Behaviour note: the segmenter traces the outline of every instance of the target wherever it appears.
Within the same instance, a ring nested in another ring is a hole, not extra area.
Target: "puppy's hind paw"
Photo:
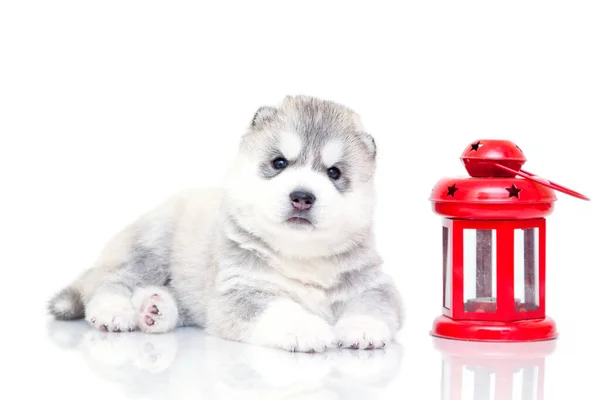
[[[171,331],[177,326],[178,316],[178,311],[176,301],[170,292],[164,288],[151,286],[137,289],[133,296],[132,300],[135,308],[139,313],[139,327],[142,332],[151,333],[161,333]]]

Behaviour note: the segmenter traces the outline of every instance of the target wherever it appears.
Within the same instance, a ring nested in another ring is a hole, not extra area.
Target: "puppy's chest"
[[[340,273],[339,266],[327,262],[315,261],[310,262],[288,261],[278,263],[272,266],[278,271],[278,285],[292,297],[314,313],[322,316],[327,319],[333,318],[332,304],[338,301],[345,301],[349,295],[346,290],[340,290]]]
[[[270,264],[271,267],[278,271],[284,276],[291,279],[316,286],[323,287],[330,287],[336,284],[339,277],[339,266],[328,261],[319,259],[310,261],[290,260],[273,260]]]

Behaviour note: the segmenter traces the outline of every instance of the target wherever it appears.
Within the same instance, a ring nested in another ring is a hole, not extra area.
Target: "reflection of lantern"
[[[556,197],[552,188],[586,200],[585,196],[521,170],[526,160],[520,148],[510,141],[494,140],[481,140],[468,146],[463,153],[461,159],[470,177],[441,179],[433,189],[430,199],[435,212],[443,217],[443,315],[435,320],[432,335],[463,340],[522,341],[553,339],[558,335],[554,321],[545,315],[545,255],[546,231],[545,216],[551,214]]]
[[[524,400],[540,400],[544,398],[544,388],[545,358],[554,351],[556,341],[541,341],[526,343],[489,343],[458,341],[439,338],[434,338],[434,346],[442,355],[442,400],[459,400],[471,398],[479,400],[490,399],[509,399],[518,398]]]

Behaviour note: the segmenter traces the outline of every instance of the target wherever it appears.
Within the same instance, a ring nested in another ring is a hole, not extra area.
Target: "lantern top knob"
[[[430,197],[434,211],[439,214],[453,218],[486,219],[522,219],[539,218],[550,214],[553,208],[553,203],[556,199],[554,190],[585,200],[590,200],[586,196],[551,181],[535,175],[522,169],[527,159],[521,149],[513,142],[506,140],[481,140],[470,143],[464,150],[460,158],[470,177],[449,177],[440,179],[432,190]]]
[[[470,176],[475,177],[515,177],[517,173],[513,170],[519,171],[526,161],[526,158],[520,148],[514,143],[508,140],[477,140],[466,147],[461,156],[461,160]],[[500,165],[508,168],[507,170],[497,166]]]
[[[523,170],[522,167],[526,161],[523,151],[514,143],[508,140],[478,140],[469,145],[462,153],[461,159],[470,176],[480,178],[513,178],[519,176],[536,183],[572,196],[584,200],[590,200],[587,196],[548,180],[539,177],[529,172]]]

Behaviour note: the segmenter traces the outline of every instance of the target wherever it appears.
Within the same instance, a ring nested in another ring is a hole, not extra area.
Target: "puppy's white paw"
[[[136,289],[132,298],[133,305],[138,312],[139,326],[141,331],[149,333],[163,333],[174,329],[177,325],[179,315],[176,301],[170,292],[163,287],[150,286]]]
[[[335,326],[335,333],[339,347],[355,349],[366,349],[370,350],[385,347],[392,339],[392,333],[387,324],[379,319],[363,315],[342,317]]]
[[[248,342],[279,348],[293,352],[323,352],[335,345],[335,336],[332,328],[326,321],[319,317],[309,313],[297,304],[287,300],[279,300],[270,304],[257,321]]]
[[[121,294],[113,293],[99,293],[94,295],[86,307],[86,319],[91,325],[100,330],[110,332],[132,331],[137,328],[137,314],[132,306],[130,298]]]

